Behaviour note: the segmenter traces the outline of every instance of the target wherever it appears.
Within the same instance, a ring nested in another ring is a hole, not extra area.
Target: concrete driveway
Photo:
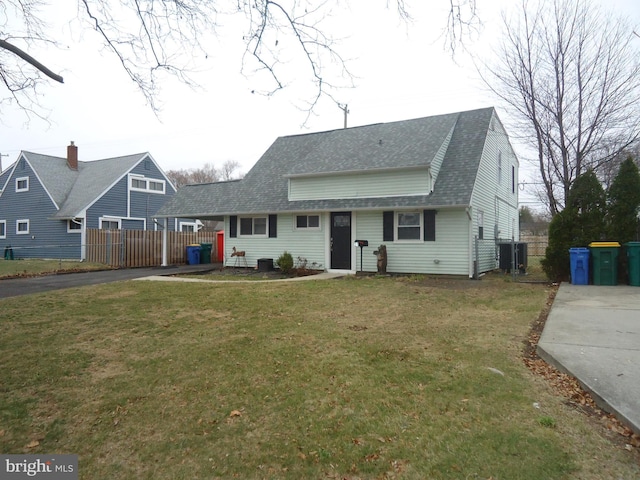
[[[640,287],[626,286],[608,286],[576,285],[561,283],[538,344],[538,354],[549,363],[577,378],[585,390],[589,391],[598,405],[606,411],[614,414],[633,429],[636,433],[640,434]]]

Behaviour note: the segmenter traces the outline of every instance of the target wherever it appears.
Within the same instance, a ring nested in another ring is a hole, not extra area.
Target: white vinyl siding
[[[517,183],[518,161],[506,135],[499,123],[494,119],[495,129],[489,130],[471,199],[473,226],[472,230],[476,236],[481,225],[483,229],[484,242],[497,238],[509,239],[513,236],[517,240],[519,239],[518,212],[518,199],[517,188],[513,188]],[[484,225],[479,224],[480,219]],[[482,211],[482,216],[477,215]]]
[[[295,263],[298,256],[306,258],[308,262],[307,267],[312,269],[312,263],[316,262],[315,268],[326,269],[325,254],[325,227],[327,223],[324,214],[320,214],[320,229],[295,229],[296,215],[292,214],[277,214],[277,238],[243,236],[239,235],[236,239],[229,237],[229,217],[225,217],[225,252],[226,266],[234,266],[236,257],[231,257],[232,248],[235,246],[237,250],[246,252],[247,266],[255,267],[259,258],[271,258],[275,262],[280,255],[286,251],[292,255]],[[240,234],[240,227],[237,232]]]
[[[431,183],[429,170],[426,166],[424,169],[335,175],[289,178],[289,200],[309,200],[332,199],[365,198],[410,195],[425,195],[431,192]]]
[[[369,247],[364,249],[363,260],[364,271],[377,272],[376,258],[372,253],[383,243],[387,248],[388,262],[387,269],[388,273],[411,273],[469,275],[469,253],[468,249],[469,239],[469,223],[467,215],[463,209],[451,210],[440,209],[436,215],[437,233],[435,242],[384,242],[382,228],[382,211],[357,212],[356,219],[356,238],[369,240]],[[360,268],[360,259],[358,254],[358,271]]]

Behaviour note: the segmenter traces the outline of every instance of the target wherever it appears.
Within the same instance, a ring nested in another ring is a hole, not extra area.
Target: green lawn
[[[28,276],[66,272],[71,272],[89,270],[106,269],[105,265],[77,261],[59,260],[27,259],[6,260],[0,257],[0,278],[5,277]]]
[[[530,326],[546,302],[546,286],[513,283],[496,274],[479,281],[426,278],[349,278],[325,281],[235,284],[131,282],[86,287],[0,301],[0,451],[4,453],[78,453],[81,479],[209,479],[213,478],[370,479],[567,479],[639,478],[638,458],[607,440],[585,415],[569,407],[523,365],[521,351]]]

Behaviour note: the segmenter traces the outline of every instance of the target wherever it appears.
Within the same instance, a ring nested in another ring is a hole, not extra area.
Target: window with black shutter
[[[229,237],[232,238],[237,238],[237,216],[234,215],[229,217]]]
[[[276,238],[277,236],[277,215],[273,214],[268,216],[268,237],[271,238]]]
[[[383,211],[383,241],[394,242],[394,211]]]
[[[424,241],[436,241],[436,210],[424,210],[423,214],[424,218]]]

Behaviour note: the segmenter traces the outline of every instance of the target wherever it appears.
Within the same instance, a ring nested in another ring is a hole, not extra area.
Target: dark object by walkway
[[[377,259],[377,270],[379,274],[386,274],[387,264],[387,252],[386,245],[380,245],[377,250],[373,252]]]

